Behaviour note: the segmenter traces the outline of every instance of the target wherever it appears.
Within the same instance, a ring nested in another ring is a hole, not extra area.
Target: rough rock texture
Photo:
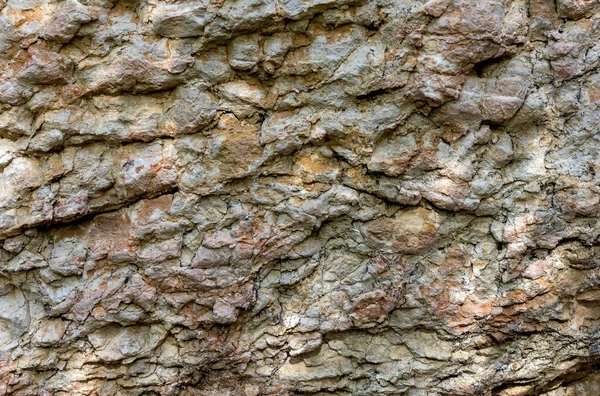
[[[600,389],[600,1],[596,0],[164,0],[0,0],[0,393],[19,395],[504,395],[599,395]]]

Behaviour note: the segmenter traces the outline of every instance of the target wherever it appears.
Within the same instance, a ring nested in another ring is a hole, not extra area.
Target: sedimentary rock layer
[[[0,393],[19,395],[513,395],[599,395],[600,335],[600,1],[594,0],[121,0],[0,0]]]

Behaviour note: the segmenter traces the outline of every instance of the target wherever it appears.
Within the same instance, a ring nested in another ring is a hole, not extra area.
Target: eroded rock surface
[[[595,395],[599,394],[600,337],[600,2],[593,0],[138,0],[0,0],[0,393],[19,395],[503,395]]]

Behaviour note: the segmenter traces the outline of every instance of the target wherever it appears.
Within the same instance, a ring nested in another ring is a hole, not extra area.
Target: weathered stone
[[[33,134],[33,114],[25,108],[19,107],[14,107],[0,114],[0,137],[12,139],[16,139],[22,136],[29,136]]]
[[[232,68],[242,70],[250,70],[258,63],[261,57],[259,42],[259,36],[255,35],[248,36],[241,36],[233,40],[229,46],[230,58],[229,62]]]
[[[413,253],[425,247],[430,247],[436,240],[437,232],[441,224],[441,216],[433,210],[429,210],[422,208],[417,208],[404,211],[399,211],[393,218],[382,218],[374,220],[365,224],[366,233],[377,247],[390,253]]]
[[[600,303],[600,141],[597,135],[600,97],[598,1],[568,0],[306,0],[84,1],[0,0],[0,393],[19,395],[294,395],[598,395]]]
[[[68,43],[74,36],[82,25],[91,21],[92,17],[85,7],[75,0],[66,1],[67,5],[63,10],[58,12],[54,19],[45,29],[43,33],[43,37],[48,40],[63,43]]]
[[[62,131],[54,129],[53,130],[45,131],[37,135],[32,138],[29,144],[29,148],[33,151],[39,151],[46,152],[57,149],[62,145],[64,137]]]
[[[203,1],[191,2],[184,4],[160,4],[151,15],[150,18],[153,24],[153,29],[155,34],[167,37],[178,38],[200,36],[204,33],[204,28],[207,24],[214,16],[207,12],[207,2]]]
[[[582,1],[574,0],[557,0],[557,7],[559,16],[576,19],[580,18],[591,12],[596,10],[600,4],[597,0],[586,0]]]

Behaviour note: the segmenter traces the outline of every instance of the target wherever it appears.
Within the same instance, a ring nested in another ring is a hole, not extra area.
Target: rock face
[[[600,0],[149,0],[0,0],[0,394],[23,395],[503,395],[599,395],[600,387]]]

